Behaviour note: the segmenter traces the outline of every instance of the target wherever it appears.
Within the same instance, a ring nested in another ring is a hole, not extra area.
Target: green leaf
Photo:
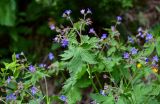
[[[77,29],[78,30],[80,30],[81,27],[81,30],[84,30],[84,24],[81,24],[83,23],[79,21],[79,22],[74,23],[73,27]]]
[[[82,97],[81,96],[80,90],[78,88],[74,87],[72,88],[71,89],[67,94],[67,100],[68,98],[67,102],[68,100],[68,104],[78,104],[76,102],[81,100]]]
[[[96,101],[96,103],[105,104],[114,104],[114,99],[112,95],[110,94],[107,96],[103,96],[99,94],[92,94],[90,95],[92,99]]]
[[[127,8],[128,7],[132,7],[133,5],[132,4],[133,0],[122,0],[122,6]]]
[[[16,16],[15,14],[16,10],[16,4],[15,0],[1,0],[0,3],[0,23],[1,25],[12,26],[15,24]]]
[[[156,50],[159,57],[160,55],[160,37],[158,37],[157,39],[156,46]]]
[[[69,47],[69,49],[65,51],[64,52],[64,53],[60,55],[62,58],[61,60],[67,60],[73,57],[75,53],[75,48],[73,47]]]
[[[88,49],[88,50],[92,48],[97,48],[98,47],[97,44],[99,41],[99,39],[95,37],[90,38],[88,35],[81,35],[81,42],[82,46],[84,49]]]
[[[81,57],[83,61],[88,63],[91,64],[96,64],[97,62],[95,60],[95,55],[88,51],[84,49],[80,49],[81,55]]]
[[[108,57],[109,56],[116,51],[116,48],[115,47],[111,47],[107,52]]]
[[[83,62],[79,53],[75,54],[75,55],[68,64],[68,67],[70,72],[74,72],[82,68],[82,66]]]
[[[154,51],[155,47],[155,44],[153,43],[148,44],[148,43],[144,45],[145,49],[144,54],[142,55],[147,56],[152,55],[150,54]]]

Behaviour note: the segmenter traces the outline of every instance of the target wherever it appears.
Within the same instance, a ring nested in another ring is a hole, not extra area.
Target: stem
[[[7,104],[4,100],[0,99],[0,101],[1,101],[6,104]]]
[[[89,76],[90,79],[93,87],[96,92],[98,93],[99,92],[96,86],[93,81],[92,76],[92,70],[91,72],[90,68],[88,63],[88,68],[87,69]]]
[[[40,82],[39,80],[40,89],[42,93],[43,96],[45,96]]]
[[[75,28],[74,28],[74,26],[73,22],[69,16],[69,19],[73,27],[73,29],[75,29],[75,30],[79,36],[80,36],[80,35],[79,31]]]
[[[47,104],[49,104],[48,91],[48,87],[46,77],[44,77],[45,82],[46,94]]]
[[[62,76],[66,81],[66,78],[63,72],[61,71]]]
[[[130,80],[129,83],[128,83],[126,88],[128,88],[128,87],[132,80],[136,77],[137,73],[137,71]]]
[[[95,76],[99,85],[100,89],[102,89],[102,86],[96,73]]]

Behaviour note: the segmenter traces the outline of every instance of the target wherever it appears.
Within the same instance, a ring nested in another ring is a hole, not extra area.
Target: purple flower
[[[61,98],[59,99],[65,102],[67,99],[65,95],[62,95],[58,98]]]
[[[157,55],[153,57],[152,60],[154,62],[158,62],[158,60],[159,60]]]
[[[8,85],[10,83],[11,79],[10,75],[9,77],[8,75],[7,81]]]
[[[134,41],[132,37],[128,36],[128,42],[133,43],[134,43]]]
[[[91,28],[89,31],[89,33],[91,33],[95,34],[95,32],[94,28]]]
[[[53,60],[54,58],[53,52],[52,54],[51,52],[48,54],[49,60]]]
[[[55,25],[53,24],[52,24],[49,26],[51,30],[54,30],[55,29]]]
[[[65,14],[70,15],[72,11],[70,10],[65,10],[64,14],[65,12]]]
[[[35,95],[37,92],[38,91],[36,87],[33,86],[30,90],[31,90],[32,95]]]
[[[46,67],[46,64],[41,64],[43,63],[39,64],[39,67],[42,68]]]
[[[143,38],[144,38],[144,34],[141,32],[139,32],[140,37]]]
[[[62,47],[64,47],[68,46],[68,40],[66,39],[62,39],[61,43]]]
[[[31,72],[35,72],[36,70],[34,66],[32,65],[29,66],[29,71]]]
[[[85,14],[85,9],[82,9],[80,12],[81,14]]]
[[[125,52],[123,55],[123,56],[124,59],[128,59],[130,55],[128,54],[130,53]]]
[[[16,54],[16,59],[19,59],[20,58],[20,54]]]
[[[87,14],[92,14],[91,10],[88,8],[87,10]]]
[[[117,16],[117,21],[120,22],[122,21],[122,17],[121,16]]]
[[[12,93],[12,94],[6,96],[6,100],[16,100],[16,98],[15,94]]]
[[[152,34],[147,34],[146,36],[146,40],[151,40],[153,38]]]
[[[131,51],[130,49],[132,55],[137,54],[137,50],[138,51],[134,46],[132,49],[131,47]]]
[[[101,39],[103,39],[107,38],[107,34],[102,34]]]

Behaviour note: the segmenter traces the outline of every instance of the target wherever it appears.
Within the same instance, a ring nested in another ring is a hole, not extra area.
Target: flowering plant
[[[75,104],[79,103],[106,104],[153,104],[157,104],[160,102],[158,98],[160,97],[160,86],[159,88],[160,80],[159,71],[160,41],[160,37],[156,37],[146,30],[139,28],[135,36],[126,36],[129,38],[127,40],[121,39],[121,35],[117,28],[117,25],[120,25],[122,21],[122,17],[118,15],[114,26],[111,26],[111,28],[104,28],[105,31],[102,35],[98,34],[94,28],[87,29],[88,26],[92,24],[92,22],[88,15],[92,14],[91,9],[83,9],[79,12],[82,14],[83,18],[78,21],[74,23],[71,17],[72,10],[67,10],[63,13],[63,17],[70,21],[71,25],[66,27],[62,26],[60,28],[55,26],[54,24],[50,24],[51,30],[55,30],[58,34],[53,40],[61,45],[64,50],[60,55],[61,56],[60,60],[56,61],[54,60],[55,56],[52,52],[49,53],[48,58],[52,63],[51,65],[41,64],[39,66],[28,63],[26,58],[23,53],[19,54],[14,54],[12,58],[13,62],[9,63],[4,63],[5,68],[1,68],[1,88],[5,87],[5,93],[1,99],[0,100],[4,102],[12,101],[20,103],[27,102],[35,104],[35,103],[46,102],[47,104],[59,102],[62,103]],[[65,81],[63,86],[59,93],[56,95],[49,96],[48,93],[46,77],[57,76],[61,76],[59,73],[60,71]],[[41,87],[39,81],[43,79],[45,80],[46,89],[45,94]],[[3,97],[6,96],[5,99]]]

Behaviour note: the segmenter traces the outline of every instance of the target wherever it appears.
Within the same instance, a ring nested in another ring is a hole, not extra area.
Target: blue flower
[[[65,14],[70,15],[72,11],[70,10],[65,10],[64,14],[65,12]]]
[[[107,38],[107,34],[102,34],[101,39],[103,39]]]
[[[62,95],[58,98],[61,98],[59,99],[65,102],[67,99],[68,98],[64,95]]]
[[[132,37],[128,36],[128,42],[133,43],[134,43],[134,41]]]
[[[35,72],[36,70],[36,68],[32,65],[29,66],[29,71],[31,72]]]
[[[20,58],[20,54],[16,54],[16,59],[19,59]]]
[[[41,64],[43,63],[39,64],[39,67],[42,68],[46,67],[46,64]]]
[[[30,90],[33,96],[34,95],[38,92],[36,91],[38,91],[36,87],[33,86]]]
[[[54,58],[53,52],[52,54],[51,52],[48,54],[49,60],[53,60]]]
[[[149,58],[145,58],[145,62],[148,63],[149,62]]]
[[[92,14],[91,10],[88,8],[87,10],[87,14]]]
[[[123,56],[124,59],[128,59],[130,55],[128,54],[130,53],[125,52],[123,55]]]
[[[146,39],[147,40],[151,40],[153,38],[152,34],[148,34],[147,32]]]
[[[121,16],[117,16],[117,21],[120,22],[122,21],[122,17]]]
[[[69,43],[67,39],[62,39],[61,43],[62,47],[64,47],[68,46],[68,42]]]
[[[132,49],[131,47],[131,51],[130,49],[132,55],[137,54],[137,50],[138,51],[134,46]]]
[[[89,33],[91,33],[95,34],[95,32],[94,28],[91,28],[89,31]]]
[[[50,29],[53,30],[55,29],[55,25],[54,24],[50,24],[52,25],[49,25]]]
[[[158,62],[158,60],[159,60],[157,55],[153,57],[152,60],[154,62]]]
[[[12,94],[6,96],[6,100],[16,100],[16,98],[15,94],[12,93]]]
[[[7,81],[8,85],[10,83],[11,79],[10,75],[9,77],[8,75]]]
[[[85,14],[85,9],[82,9],[80,12],[81,14]]]

